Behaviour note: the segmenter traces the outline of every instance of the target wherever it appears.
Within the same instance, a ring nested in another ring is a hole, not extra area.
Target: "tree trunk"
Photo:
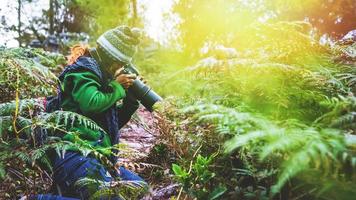
[[[22,45],[21,38],[21,10],[22,4],[21,0],[18,0],[18,11],[17,9],[18,13],[17,12],[18,16],[17,14],[18,21],[18,25],[17,29],[18,35],[18,39],[19,47],[23,46]]]
[[[133,10],[133,14],[132,25],[135,26],[137,22],[137,0],[131,0]]]
[[[49,19],[49,34],[52,35],[54,34],[54,7],[53,3],[54,5],[54,0],[49,0],[49,11],[48,15]]]

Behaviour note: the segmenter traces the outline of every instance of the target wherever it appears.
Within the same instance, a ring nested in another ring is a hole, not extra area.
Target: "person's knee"
[[[27,198],[22,198],[19,200],[79,200],[81,199],[66,197],[56,195],[48,194],[38,194],[36,195],[31,195]]]

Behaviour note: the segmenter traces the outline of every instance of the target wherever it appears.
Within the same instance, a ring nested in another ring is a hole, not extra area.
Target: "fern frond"
[[[284,132],[283,134],[277,135],[274,136],[276,137],[271,138],[270,141],[269,145],[268,145],[262,149],[260,155],[260,159],[263,160],[274,153],[280,152],[288,148],[292,149],[298,147],[299,147],[304,144],[303,143],[304,138],[297,135],[287,136],[287,138]]]
[[[328,107],[330,111],[326,113],[322,116],[315,120],[314,124],[320,124],[335,128],[339,128],[355,130],[356,119],[355,114],[356,116],[356,97],[354,96],[348,96],[346,97],[342,96],[338,96],[338,98],[335,97],[330,99],[329,98],[323,101],[322,104],[326,107]]]
[[[93,194],[91,195],[91,199],[97,199],[105,197],[118,196],[123,199],[136,199],[140,194],[141,193],[147,189],[147,184],[139,181],[115,181],[107,182],[91,178],[82,178],[75,182],[75,185],[80,188],[81,187],[87,187],[92,189]]]
[[[78,125],[81,125],[87,128],[89,128],[93,130],[96,130],[106,132],[92,120],[87,117],[84,116],[77,113],[72,112],[68,111],[54,111],[56,112],[48,113],[42,113],[35,117],[39,124],[53,123],[59,125],[59,124],[70,128],[74,127]]]
[[[15,154],[17,158],[19,158],[26,163],[30,163],[31,165],[32,161],[32,160],[30,156],[25,152],[19,151],[18,150]]]
[[[217,105],[207,104],[200,104],[184,108],[183,112],[192,115],[193,119],[200,123],[211,123],[216,125],[216,129],[218,133],[230,134],[234,136],[225,142],[225,152],[230,153],[238,149],[240,154],[244,151],[257,152],[262,162],[269,158],[281,162],[281,171],[278,177],[278,180],[274,187],[273,191],[278,192],[288,180],[297,176],[303,171],[316,170],[322,172],[326,175],[331,176],[335,173],[340,173],[339,169],[344,163],[340,157],[341,152],[346,152],[347,148],[342,132],[335,129],[311,127],[294,120],[290,120],[281,124],[284,126],[279,125],[261,117],[255,116],[249,113],[242,113],[235,109]],[[330,100],[330,104],[335,104],[332,108],[337,107],[336,114],[340,108],[344,109],[350,107],[350,103],[345,103],[346,98],[335,98]],[[351,162],[352,157],[347,156],[347,162]],[[350,120],[349,115],[346,119]]]
[[[43,99],[39,98],[35,98],[31,99],[24,99],[19,101],[19,103],[18,112],[21,113],[22,116],[31,116],[31,114],[30,112],[34,113],[43,112],[44,110],[44,108]],[[14,115],[16,107],[16,102],[14,101],[10,101],[12,102],[4,103],[0,104],[0,116],[7,116]]]

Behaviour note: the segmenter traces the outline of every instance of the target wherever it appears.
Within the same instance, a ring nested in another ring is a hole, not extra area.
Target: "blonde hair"
[[[89,56],[89,45],[83,44],[77,44],[73,46],[72,46],[70,50],[70,54],[71,55],[67,56],[67,61],[69,65],[74,63],[80,56]]]

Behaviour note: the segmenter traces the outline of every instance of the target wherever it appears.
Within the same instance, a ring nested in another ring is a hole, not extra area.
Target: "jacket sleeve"
[[[72,83],[70,84],[65,84],[63,89],[66,91],[70,90],[73,100],[79,104],[80,110],[84,113],[99,113],[105,111],[113,105],[119,100],[125,97],[126,95],[124,88],[120,84],[115,81],[111,81],[109,84],[112,88],[112,92],[106,93],[100,90],[101,86],[99,82],[99,78],[94,74],[90,72],[84,71],[86,72],[78,72],[67,74],[64,79],[64,83]]]
[[[121,129],[131,118],[131,117],[139,107],[139,103],[135,97],[134,97],[129,93],[127,93],[127,96],[123,99],[123,103],[119,106],[118,107],[118,119],[119,129]]]

